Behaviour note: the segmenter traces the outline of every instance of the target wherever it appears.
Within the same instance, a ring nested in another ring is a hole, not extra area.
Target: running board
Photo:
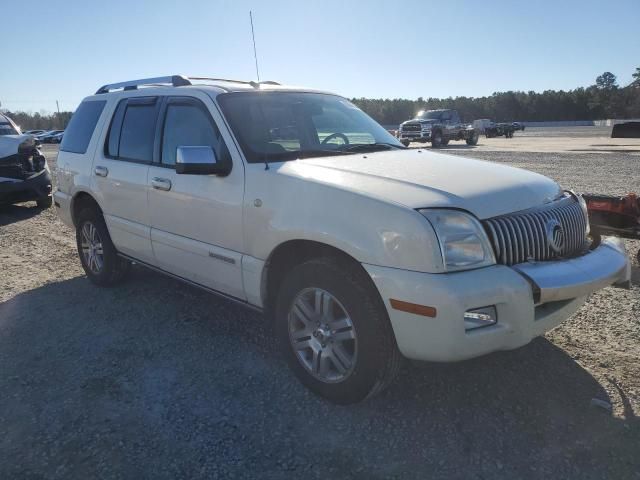
[[[260,313],[264,313],[262,308],[249,303],[246,301],[195,282],[180,276],[171,273],[157,267],[124,254],[118,252],[118,256],[119,256],[144,267],[170,277],[180,281],[184,283],[206,291],[209,293],[233,302]]]

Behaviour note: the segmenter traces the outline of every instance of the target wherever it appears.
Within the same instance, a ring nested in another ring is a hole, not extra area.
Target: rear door
[[[149,197],[152,243],[158,266],[166,271],[237,298],[245,299],[242,281],[241,261],[243,248],[242,223],[242,209],[244,190],[244,168],[236,150],[231,151],[226,147],[233,143],[226,129],[217,127],[224,124],[210,97],[193,92],[193,96],[177,96],[167,98],[161,112],[157,147],[159,162],[151,166],[149,173]],[[230,175],[224,176],[191,174],[177,174],[175,169],[176,151],[179,146],[211,146],[219,160],[231,161],[233,166]]]
[[[155,133],[160,103],[159,97],[149,97],[135,97],[121,100],[117,105],[106,136],[103,149],[97,148],[93,171],[94,189],[98,197],[113,242],[119,251],[147,263],[155,263],[151,245],[149,212],[148,205],[148,171],[153,159]]]

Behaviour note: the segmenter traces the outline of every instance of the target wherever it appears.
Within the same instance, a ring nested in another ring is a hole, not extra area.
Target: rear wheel
[[[94,208],[86,208],[79,213],[76,225],[76,235],[77,247],[82,266],[89,280],[100,286],[111,286],[123,281],[130,269],[130,262],[118,256],[101,213]]]
[[[339,404],[349,404],[358,402],[378,393],[391,383],[399,368],[402,358],[397,348],[385,308],[374,288],[356,267],[345,267],[332,258],[318,258],[306,262],[293,268],[287,275],[279,291],[276,309],[276,330],[283,353],[290,367],[301,382],[315,393]]]

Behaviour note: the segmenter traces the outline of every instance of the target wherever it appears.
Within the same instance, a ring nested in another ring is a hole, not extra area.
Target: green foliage
[[[606,90],[613,90],[618,87],[617,82],[617,78],[613,73],[609,72],[605,72],[596,78],[596,85],[599,89]]]
[[[356,98],[353,102],[383,125],[396,125],[412,117],[420,110],[446,108],[457,109],[464,122],[470,122],[475,119],[489,118],[499,122],[516,121],[560,121],[595,120],[609,118],[640,118],[640,88],[634,88],[640,85],[640,68],[633,74],[634,82],[625,88],[618,88],[616,77],[608,71],[597,77],[595,85],[586,88],[582,87],[567,91],[548,90],[541,93],[516,91],[498,92],[486,97],[461,97],[441,99],[432,98],[412,100],[402,99],[374,99]]]
[[[25,112],[20,111],[16,112],[7,111],[3,110],[3,112],[13,120],[23,131],[39,129],[46,130],[60,130],[65,129],[71,117],[73,112],[64,112],[49,114],[45,114]]]

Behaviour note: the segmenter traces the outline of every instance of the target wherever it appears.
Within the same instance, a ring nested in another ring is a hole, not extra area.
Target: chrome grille
[[[573,256],[577,255],[585,249],[587,244],[586,233],[588,219],[585,212],[574,195],[569,193],[561,199],[540,207],[493,218],[483,221],[496,255],[497,262],[506,265],[512,265],[531,260],[541,261]]]
[[[408,124],[402,125],[401,130],[401,131],[406,132],[420,132],[421,130],[421,125],[418,123],[414,124]]]

